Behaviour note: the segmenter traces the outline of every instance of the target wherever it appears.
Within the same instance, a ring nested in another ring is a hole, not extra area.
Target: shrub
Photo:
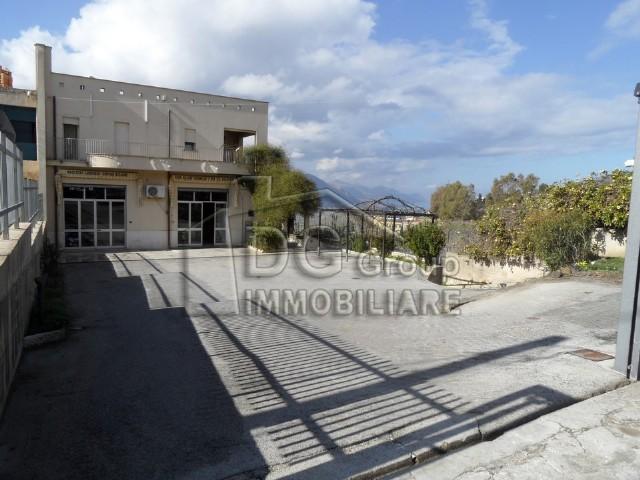
[[[446,242],[446,237],[443,230],[437,224],[427,223],[422,224],[408,228],[405,237],[405,244],[412,252],[412,253],[426,265],[431,265],[433,261],[439,254]]]
[[[286,240],[282,232],[275,228],[269,227],[254,227],[251,238],[251,244],[256,248],[266,252],[271,252],[280,250],[287,247]]]
[[[594,222],[587,214],[579,211],[570,211],[558,213],[549,211],[542,211],[528,216],[525,222],[523,235],[527,238],[536,257],[543,261],[552,271],[588,259],[594,255],[594,246],[592,238]]]
[[[350,246],[349,244],[350,250],[351,250],[362,253],[366,251],[367,249],[366,241],[365,240],[362,236],[359,235],[350,241]]]
[[[375,248],[378,252],[383,253],[385,257],[389,256],[395,248],[395,240],[393,234],[387,232],[386,238],[384,238],[384,253],[383,250],[383,235],[375,236],[371,237],[370,242],[370,247]]]

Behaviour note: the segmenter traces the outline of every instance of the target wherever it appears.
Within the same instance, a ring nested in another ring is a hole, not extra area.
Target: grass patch
[[[598,271],[617,272],[622,273],[624,266],[624,258],[602,258],[589,262],[590,261],[579,262],[577,265],[580,271]]]

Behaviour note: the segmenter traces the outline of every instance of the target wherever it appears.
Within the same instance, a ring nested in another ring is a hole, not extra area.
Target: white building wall
[[[185,140],[185,128],[194,129],[196,133],[196,149],[218,149],[223,146],[225,129],[255,132],[257,143],[267,143],[268,104],[262,102],[210,95],[81,77],[52,72],[50,97],[55,99],[55,137],[63,139],[63,125],[66,118],[79,121],[78,138],[83,139],[99,139],[114,141],[114,122],[129,122],[129,142],[162,146],[169,145],[183,147]],[[50,150],[48,158],[56,158],[56,154]],[[157,100],[158,96],[167,100]]]
[[[42,172],[46,172],[46,198],[48,216],[56,222],[49,227],[49,238],[56,239],[59,246],[64,248],[64,225],[62,186],[66,183],[83,185],[118,185],[126,187],[126,245],[127,249],[172,248],[177,246],[177,188],[214,188],[228,191],[229,227],[228,239],[236,246],[245,242],[245,226],[250,223],[251,195],[240,187],[234,179],[249,171],[240,165],[182,160],[144,159],[130,155],[93,155],[91,160],[64,160],[62,141],[65,122],[78,125],[78,138],[115,142],[115,122],[129,123],[129,143],[163,147],[184,147],[186,129],[195,130],[197,152],[213,152],[211,160],[222,160],[225,130],[253,133],[257,144],[267,143],[268,125],[268,106],[266,102],[127,83],[51,72],[51,49],[43,45],[36,45],[38,112],[38,158]],[[164,199],[148,199],[144,194],[145,185],[165,185],[168,193]],[[111,175],[120,169],[127,174],[123,176]],[[184,180],[185,175],[191,175],[194,180]]]

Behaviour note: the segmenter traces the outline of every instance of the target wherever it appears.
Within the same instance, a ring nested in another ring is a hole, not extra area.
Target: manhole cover
[[[611,355],[607,354],[590,349],[580,349],[575,351],[569,352],[567,353],[574,355],[593,361],[601,361],[615,358]]]

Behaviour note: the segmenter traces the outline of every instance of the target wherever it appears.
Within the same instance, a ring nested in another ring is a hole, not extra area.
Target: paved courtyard
[[[0,478],[174,478],[178,479],[249,478],[333,479],[380,474],[470,442],[493,436],[541,414],[624,384],[626,379],[611,369],[612,361],[593,362],[569,353],[585,347],[613,354],[620,288],[618,284],[572,279],[541,281],[497,291],[482,289],[452,292],[454,311],[396,315],[384,310],[385,299],[400,299],[405,291],[429,290],[442,299],[442,289],[418,274],[406,275],[393,263],[386,273],[370,274],[376,263],[343,262],[338,274],[323,279],[317,270],[332,264],[336,255],[312,256],[305,263],[293,254],[277,276],[252,267],[254,258],[241,251],[202,250],[66,256],[63,266],[67,299],[76,319],[68,341],[25,353],[0,430]],[[310,292],[363,291],[366,315],[357,311],[297,314],[254,304],[246,293],[272,289]],[[263,256],[264,266],[278,257]],[[373,305],[368,305],[368,292],[372,292]]]

